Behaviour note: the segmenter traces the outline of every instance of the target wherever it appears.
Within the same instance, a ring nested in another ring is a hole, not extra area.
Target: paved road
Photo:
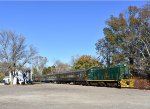
[[[19,86],[8,86],[0,85],[0,109],[150,109],[150,91],[145,90],[129,89],[124,89],[108,88],[104,87],[84,86],[75,85],[55,84],[37,84],[39,85]]]

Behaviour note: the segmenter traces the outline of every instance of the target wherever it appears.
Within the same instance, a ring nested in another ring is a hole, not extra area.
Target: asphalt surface
[[[84,86],[75,85],[61,84],[39,84],[35,85],[13,86],[0,85],[0,109],[150,109],[150,91],[148,90],[128,89],[124,89],[110,88],[104,87]]]

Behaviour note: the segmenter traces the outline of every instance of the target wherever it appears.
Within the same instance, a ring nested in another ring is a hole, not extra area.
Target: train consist
[[[101,86],[116,87],[130,87],[130,88],[134,87],[134,84],[133,77],[128,68],[126,65],[120,65],[110,68],[103,68],[103,69],[99,67],[94,67],[86,70],[82,70],[66,72],[62,73],[50,74],[46,76],[45,81],[52,82],[60,84],[64,83],[68,83],[84,85],[97,85]]]

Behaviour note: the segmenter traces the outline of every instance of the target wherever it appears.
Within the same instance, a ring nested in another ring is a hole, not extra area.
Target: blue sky
[[[131,5],[135,5],[139,7],[143,6],[147,2],[141,1],[126,1],[120,2],[108,1],[104,2],[100,1],[94,2],[80,2],[57,2],[48,1],[46,2],[33,2],[0,2],[0,30],[9,30],[14,31],[17,33],[22,33],[26,38],[26,43],[34,45],[37,49],[40,55],[47,57],[49,61],[48,65],[52,65],[55,60],[60,60],[63,62],[70,63],[72,55],[73,56],[86,54],[94,56],[97,56],[95,48],[95,44],[99,38],[104,37],[103,33],[103,29],[106,25],[105,26],[105,21],[112,15],[117,16],[120,12],[124,12],[127,8],[127,7]]]

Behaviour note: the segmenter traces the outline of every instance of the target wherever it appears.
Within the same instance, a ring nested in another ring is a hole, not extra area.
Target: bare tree
[[[42,75],[43,70],[45,66],[48,61],[49,60],[45,57],[39,56],[35,56],[37,57],[33,58],[32,64],[33,66],[32,67],[36,69],[39,75]]]
[[[25,37],[21,34],[16,34],[15,32],[9,31],[0,31],[0,60],[2,68],[5,69],[5,72],[10,72],[11,74],[11,83],[12,85],[13,78],[15,75],[15,73],[17,69],[20,70],[27,64],[30,64],[32,59],[35,55],[37,53],[35,49],[31,46],[30,45],[28,49],[27,46],[25,43]]]
[[[55,68],[55,72],[58,73],[59,73],[70,70],[70,66],[68,64],[64,63],[59,60],[56,60],[54,63]]]

